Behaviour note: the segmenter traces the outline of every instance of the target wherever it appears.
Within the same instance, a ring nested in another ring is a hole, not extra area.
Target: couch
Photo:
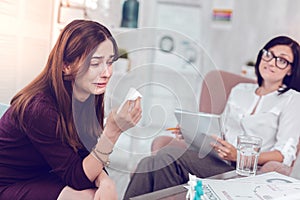
[[[5,112],[8,108],[9,106],[9,105],[1,103],[0,104],[0,119],[1,117]]]

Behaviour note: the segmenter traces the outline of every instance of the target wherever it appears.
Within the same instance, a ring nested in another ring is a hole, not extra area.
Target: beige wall
[[[38,74],[44,66],[50,49],[51,27],[52,20],[53,0],[10,0],[8,1],[0,0],[1,4],[0,15],[0,65],[0,102],[8,103],[13,95],[22,88]]]
[[[232,24],[225,28],[216,27],[212,21],[211,18],[212,1],[202,0],[205,19],[204,19],[202,43],[218,67],[234,72],[240,72],[241,66],[249,60],[255,61],[258,51],[269,40],[275,36],[280,35],[288,35],[300,42],[300,11],[299,13],[300,4],[300,0],[234,0]]]

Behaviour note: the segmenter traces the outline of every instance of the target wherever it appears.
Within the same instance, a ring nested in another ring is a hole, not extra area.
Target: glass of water
[[[253,136],[244,135],[240,135],[237,139],[237,156],[236,169],[236,173],[243,176],[253,176],[256,174],[258,159],[262,143],[262,138]]]

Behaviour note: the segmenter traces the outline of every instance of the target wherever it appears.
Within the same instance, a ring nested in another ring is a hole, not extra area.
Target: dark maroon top
[[[82,149],[76,153],[68,144],[63,143],[60,137],[56,133],[56,126],[58,118],[58,113],[53,99],[50,95],[42,94],[38,94],[27,108],[25,112],[25,122],[27,125],[27,131],[23,132],[18,127],[10,118],[11,110],[9,109],[2,117],[0,121],[0,200],[1,198],[1,193],[5,194],[9,191],[9,187],[16,187],[19,183],[25,183],[35,180],[43,180],[42,182],[49,179],[55,179],[55,187],[53,192],[56,193],[53,197],[58,195],[63,187],[67,185],[77,190],[80,190],[95,187],[94,183],[89,180],[83,171],[82,160],[89,153],[86,149]],[[38,186],[35,185],[33,189],[42,192],[42,185]],[[24,188],[24,184],[20,185]]]

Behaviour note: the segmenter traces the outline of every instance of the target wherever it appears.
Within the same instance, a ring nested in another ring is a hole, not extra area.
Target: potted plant
[[[130,59],[128,55],[128,54],[127,50],[123,48],[119,48],[118,51],[119,58],[118,59],[115,63],[114,66],[114,71],[118,73],[125,73],[129,71],[130,71],[131,64]]]

